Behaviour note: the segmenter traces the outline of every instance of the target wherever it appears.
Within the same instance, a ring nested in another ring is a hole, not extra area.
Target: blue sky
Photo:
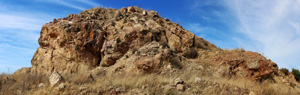
[[[46,23],[51,21],[55,18],[67,17],[66,16],[72,13],[77,14],[84,10],[96,7],[115,8],[119,9],[123,7],[134,6],[139,6],[144,9],[157,11],[162,17],[167,18],[174,22],[177,22],[186,29],[205,39],[223,49],[241,48],[252,51],[258,52],[264,55],[268,58],[277,63],[279,67],[294,68],[300,69],[300,40],[300,0],[213,0],[130,0],[0,0],[0,72],[7,72],[11,73],[22,67],[30,67],[31,58],[38,47],[38,40],[41,27]]]

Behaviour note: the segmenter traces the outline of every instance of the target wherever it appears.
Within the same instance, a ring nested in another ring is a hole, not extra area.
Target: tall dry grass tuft
[[[87,83],[91,83],[95,81],[95,80],[91,74],[78,73],[78,74],[65,75],[65,78],[67,82],[74,83],[76,85],[82,85]]]

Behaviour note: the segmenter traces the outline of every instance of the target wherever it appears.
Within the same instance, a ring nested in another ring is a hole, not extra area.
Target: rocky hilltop
[[[79,14],[72,14],[64,18],[55,19],[51,22],[44,25],[41,30],[40,37],[38,41],[40,46],[37,50],[32,59],[32,68],[23,68],[19,70],[10,77],[6,77],[5,82],[11,81],[22,84],[24,79],[24,75],[39,76],[40,79],[28,86],[29,89],[22,90],[10,93],[33,94],[131,94],[166,94],[170,95],[177,94],[208,94],[237,95],[242,93],[251,95],[255,94],[280,94],[295,93],[299,94],[298,88],[298,84],[290,73],[285,74],[278,70],[278,66],[274,62],[255,52],[245,51],[243,49],[223,50],[210,43],[202,38],[195,35],[191,32],[182,28],[178,23],[174,23],[167,19],[160,16],[156,11],[146,10],[136,7],[126,7],[128,8],[116,9],[94,8],[84,11]],[[279,92],[273,90],[278,90],[278,86],[283,87],[286,91]],[[265,88],[265,83],[270,84]],[[46,77],[43,82],[42,77]]]
[[[195,47],[195,41],[200,41],[202,48],[211,49],[217,49],[215,46],[196,36],[191,32],[185,30],[177,24],[171,22],[167,19],[160,17],[156,11],[147,11],[134,7],[119,9],[112,9],[96,8],[85,11],[77,15],[72,14],[65,18],[59,19],[54,19],[53,22],[48,23],[42,27],[41,34],[39,41],[40,46],[36,52],[32,60],[32,68],[33,72],[48,74],[54,71],[61,73],[73,73],[80,72],[82,68],[90,70],[100,66],[108,67],[118,63],[117,61],[122,58],[133,58],[129,54],[136,52],[142,52],[142,54],[131,62],[127,62],[130,64],[134,63],[148,65],[160,65],[166,58],[172,57],[165,53],[181,53],[191,48]],[[151,62],[146,64],[145,61],[155,57],[158,62]],[[126,64],[123,61],[122,64]],[[144,48],[144,50],[140,49]]]
[[[35,72],[39,74],[50,74],[54,71],[61,73],[76,73],[94,69],[100,66],[105,67],[109,67],[115,64],[134,65],[136,66],[130,69],[126,67],[123,67],[129,71],[139,69],[148,72],[167,64],[174,65],[167,59],[172,59],[176,60],[180,63],[184,63],[182,59],[187,58],[197,58],[197,50],[203,50],[209,52],[217,52],[216,54],[209,57],[218,57],[210,63],[212,63],[228,65],[222,69],[227,69],[229,73],[240,76],[245,77],[261,79],[261,77],[270,75],[270,74],[278,69],[277,65],[259,54],[251,52],[229,52],[224,54],[221,49],[188,31],[184,29],[179,25],[159,16],[157,12],[153,11],[148,11],[135,7],[129,7],[118,10],[114,9],[95,8],[93,9],[87,10],[77,15],[72,14],[65,18],[59,19],[54,19],[53,22],[48,23],[42,27],[41,34],[39,41],[40,46],[37,50],[32,59],[32,72]],[[188,52],[192,52],[189,54],[183,55]],[[191,54],[196,53],[196,55]]]

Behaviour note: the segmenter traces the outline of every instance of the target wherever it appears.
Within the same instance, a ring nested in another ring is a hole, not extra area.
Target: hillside
[[[160,17],[156,11],[146,10],[136,7],[126,7],[128,8],[116,9],[94,8],[84,11],[79,14],[71,14],[64,18],[55,19],[51,22],[46,24],[42,27],[39,40],[39,46],[32,59],[30,68],[23,68],[11,75],[1,75],[1,94],[15,94],[19,95],[24,94],[34,95],[47,94],[78,94],[83,95],[87,94],[98,95],[106,94],[119,95],[145,95],[152,94],[159,95],[163,94],[172,95],[196,95],[200,94],[207,95],[213,94],[220,95],[238,95],[242,94],[259,95],[275,95],[300,94],[299,84],[291,73],[286,74],[280,71],[275,63],[258,53],[249,51],[244,51],[243,49],[223,50],[210,43],[202,38],[195,35],[191,32],[182,28],[179,24],[172,22],[168,19]]]

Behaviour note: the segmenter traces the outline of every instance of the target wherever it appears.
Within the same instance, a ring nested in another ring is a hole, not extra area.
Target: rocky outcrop
[[[257,80],[260,80],[268,77],[278,69],[276,64],[257,53],[240,51],[226,51],[220,49],[201,38],[196,36],[191,32],[184,29],[179,25],[159,16],[157,12],[153,11],[147,11],[137,7],[127,7],[129,8],[115,9],[95,8],[83,11],[82,13],[74,15],[72,14],[67,17],[60,19],[55,19],[51,22],[46,24],[42,27],[41,34],[39,41],[40,46],[32,59],[32,65],[31,72],[41,74],[50,74],[55,71],[61,74],[65,74],[81,72],[83,73],[90,71],[93,75],[97,70],[110,72],[123,71],[130,72],[134,71],[151,72],[161,72],[160,68],[167,64],[170,67],[183,67],[182,63],[189,63],[186,60],[190,59],[209,60],[203,63],[215,63],[220,67],[215,70],[219,76],[233,76],[244,77]],[[217,54],[209,55],[205,55],[205,52],[219,52]],[[98,67],[110,67],[110,69],[104,70]],[[197,54],[199,50],[205,51],[204,53]]]
[[[60,19],[54,19],[53,22],[48,23],[43,26],[40,35],[39,42],[40,46],[37,50],[32,59],[32,71],[41,74],[49,74],[54,71],[61,73],[67,73],[82,72],[93,69],[99,66],[107,67],[115,64],[117,60],[124,56],[124,54],[133,49],[137,49],[146,45],[152,42],[157,42],[162,46],[176,53],[181,53],[187,49],[195,46],[196,41],[203,42],[202,49],[217,49],[217,47],[200,38],[195,36],[192,32],[185,30],[177,24],[170,22],[170,20],[160,17],[156,11],[148,11],[135,7],[127,7],[129,8],[115,9],[94,8],[75,15],[72,14],[67,17]],[[162,53],[161,54],[141,60],[140,59],[137,63],[138,68],[146,70],[155,66],[161,62]],[[155,58],[155,62],[151,61]]]
[[[257,53],[248,51],[241,51],[234,50],[230,51],[223,51],[219,53],[215,60],[215,63],[220,65],[216,73],[218,73],[222,75],[223,76],[233,76],[244,77],[257,80],[261,80],[269,77],[276,72],[277,72],[278,68],[277,64],[276,64],[270,60],[265,58],[265,57]]]

